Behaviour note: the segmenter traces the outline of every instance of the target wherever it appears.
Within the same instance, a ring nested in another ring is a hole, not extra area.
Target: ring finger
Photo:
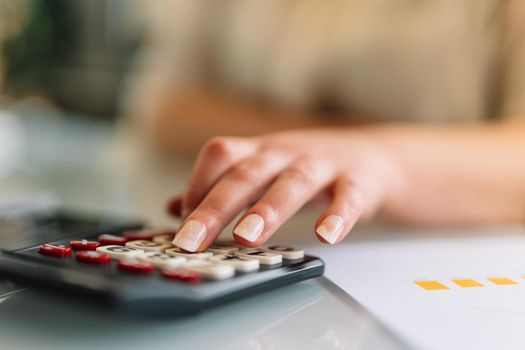
[[[284,171],[276,180],[264,196],[244,214],[234,229],[234,238],[245,246],[257,246],[263,243],[288,219],[334,179],[335,171],[331,165],[313,159],[304,159],[297,162]]]

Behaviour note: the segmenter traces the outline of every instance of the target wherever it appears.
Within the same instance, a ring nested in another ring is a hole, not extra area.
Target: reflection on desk
[[[82,304],[61,300],[54,296],[42,295],[32,291],[17,293],[0,304],[0,337],[3,347],[10,349],[130,349],[154,348],[159,349],[338,349],[399,349],[407,348],[348,296],[325,278],[318,278],[212,309],[207,312],[193,316],[180,318],[126,318],[90,308],[89,304]]]

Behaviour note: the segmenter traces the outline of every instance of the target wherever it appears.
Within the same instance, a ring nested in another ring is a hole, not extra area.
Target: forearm
[[[399,163],[402,174],[387,197],[383,210],[384,215],[406,222],[426,224],[431,223],[525,222],[525,124],[495,123],[483,125],[461,126],[389,126],[371,128],[370,133]]]

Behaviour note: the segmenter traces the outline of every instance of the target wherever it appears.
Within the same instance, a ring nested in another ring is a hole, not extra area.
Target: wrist
[[[361,131],[367,141],[376,163],[374,176],[379,198],[376,213],[389,218],[398,218],[404,215],[403,203],[408,196],[411,174],[401,153],[403,138],[399,139],[402,133],[398,133],[386,127],[367,127]]]

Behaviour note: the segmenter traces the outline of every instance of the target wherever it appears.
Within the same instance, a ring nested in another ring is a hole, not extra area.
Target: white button
[[[218,264],[211,261],[199,260],[194,260],[185,264],[184,268],[189,269],[188,270],[200,273],[203,277],[207,279],[218,280],[227,279],[233,277],[235,273],[235,268],[230,265]]]
[[[246,258],[231,254],[229,255],[217,255],[209,258],[210,261],[216,262],[220,264],[230,265],[234,267],[238,271],[242,272],[246,272],[255,271],[259,269],[259,260]]]
[[[170,246],[173,240],[174,236],[175,235],[169,234],[159,234],[161,235],[156,235],[152,238],[153,242],[155,242],[163,244],[170,244]]]
[[[302,259],[304,256],[304,250],[292,248],[285,246],[276,245],[272,246],[264,247],[262,249],[278,254],[282,255],[284,259],[288,259],[292,260],[297,259]]]
[[[211,252],[199,252],[195,253],[187,252],[182,251],[180,248],[174,247],[176,248],[171,248],[166,250],[165,252],[167,255],[174,256],[184,257],[188,259],[206,259],[212,256],[214,254]]]
[[[120,259],[136,257],[137,256],[144,252],[144,250],[131,247],[122,246],[116,245],[109,245],[105,246],[101,246],[96,249],[96,251],[101,253],[105,253],[109,255],[114,259]]]
[[[214,244],[209,247],[208,250],[216,254],[229,254],[240,249],[237,246],[233,245],[225,244],[217,243],[219,244]]]
[[[256,248],[254,249],[243,249],[239,251],[234,253],[235,255],[247,258],[259,260],[260,264],[265,265],[271,265],[278,264],[282,262],[282,255],[272,252],[261,249]]]
[[[147,240],[133,240],[135,241],[130,241],[125,244],[125,246],[144,250],[145,251],[154,251],[161,252],[167,249],[168,248],[172,247],[172,245],[167,243],[160,243]]]
[[[186,259],[182,257],[173,257],[168,255],[161,252],[146,252],[138,256],[138,259],[144,262],[148,262],[154,264],[157,268],[172,267],[176,267],[180,266],[186,262]]]

